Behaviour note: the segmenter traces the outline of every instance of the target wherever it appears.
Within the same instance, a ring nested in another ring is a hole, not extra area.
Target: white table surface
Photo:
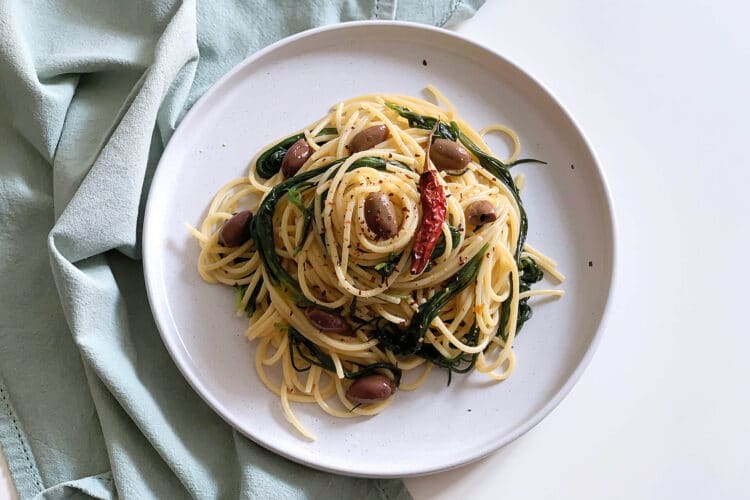
[[[750,330],[744,322],[744,287],[750,277],[744,251],[750,244],[750,203],[746,194],[750,179],[750,47],[750,3],[739,0],[537,0],[491,0],[457,31],[505,55],[542,81],[574,115],[596,149],[614,196],[619,238],[618,281],[607,329],[595,357],[574,390],[549,417],[526,435],[483,461],[450,472],[406,480],[414,498],[639,498],[750,498],[750,389],[747,383]],[[0,499],[13,492],[4,461],[0,460]]]

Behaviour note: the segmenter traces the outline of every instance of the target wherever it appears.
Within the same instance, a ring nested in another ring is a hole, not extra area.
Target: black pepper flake
[[[422,61],[422,65],[425,66],[427,66],[427,62],[424,58]]]
[[[593,267],[593,263],[592,261],[588,261],[588,267]]]
[[[571,170],[574,170],[575,168],[575,167],[572,163],[570,166]]]

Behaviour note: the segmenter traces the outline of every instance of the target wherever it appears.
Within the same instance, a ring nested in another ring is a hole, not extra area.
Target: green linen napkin
[[[252,52],[291,33],[326,24],[355,19],[403,19],[443,26],[471,16],[483,0],[400,0],[239,1],[0,0],[0,340],[0,441],[20,497],[50,498],[90,497],[103,498],[299,498],[408,498],[402,482],[348,478],[311,470],[283,459],[248,441],[216,416],[190,388],[170,359],[156,330],[146,298],[139,252],[143,207],[150,180],[164,146],[187,109],[219,77]]]

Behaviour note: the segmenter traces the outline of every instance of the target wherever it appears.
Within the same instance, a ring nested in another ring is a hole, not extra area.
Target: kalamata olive
[[[396,388],[394,381],[385,375],[379,374],[373,374],[361,377],[355,380],[349,387],[346,392],[346,396],[348,400],[354,403],[366,404],[384,400],[391,396],[395,392]]]
[[[348,146],[351,152],[355,153],[367,150],[384,141],[390,136],[390,130],[384,125],[376,125],[363,130],[356,134],[354,138],[350,142]]]
[[[489,222],[496,221],[497,217],[493,204],[487,200],[478,200],[471,203],[466,209],[466,217],[471,225],[480,225]]]
[[[379,239],[387,239],[391,238],[397,234],[398,230],[395,207],[386,194],[379,192],[373,192],[368,195],[365,201],[365,221],[370,230],[374,232]]]
[[[304,310],[307,318],[313,326],[323,332],[330,333],[335,333],[349,336],[353,334],[350,326],[343,317],[335,313],[315,308],[309,308]]]
[[[293,144],[287,151],[282,161],[281,168],[282,172],[285,177],[290,177],[295,175],[311,155],[312,151],[305,138],[301,138]]]
[[[470,155],[462,146],[455,142],[442,138],[434,140],[430,148],[429,153],[430,159],[438,170],[445,171],[457,171],[466,167],[470,161]]]
[[[229,247],[237,247],[248,241],[250,238],[249,226],[253,215],[251,211],[245,210],[234,215],[226,221],[219,235],[219,242],[222,246]]]

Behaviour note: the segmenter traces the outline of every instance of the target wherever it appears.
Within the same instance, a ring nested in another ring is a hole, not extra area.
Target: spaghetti
[[[293,414],[291,402],[316,403],[326,412],[339,418],[378,414],[392,401],[396,389],[416,390],[435,366],[460,374],[475,369],[498,381],[509,377],[516,364],[512,341],[531,314],[528,298],[537,295],[561,296],[561,290],[529,290],[546,272],[562,281],[553,261],[525,243],[527,222],[518,187],[509,170],[514,164],[538,161],[519,158],[521,144],[513,130],[495,124],[477,133],[457,115],[452,104],[434,88],[427,87],[443,106],[405,95],[367,95],[342,102],[310,127],[267,147],[251,161],[248,176],[231,181],[217,193],[200,228],[191,230],[201,243],[198,270],[205,281],[233,286],[237,291],[237,309],[250,317],[246,337],[257,342],[255,363],[260,380],[280,398],[288,421],[305,436],[314,439]],[[506,162],[494,157],[482,137],[491,131],[506,134],[514,148]]]

